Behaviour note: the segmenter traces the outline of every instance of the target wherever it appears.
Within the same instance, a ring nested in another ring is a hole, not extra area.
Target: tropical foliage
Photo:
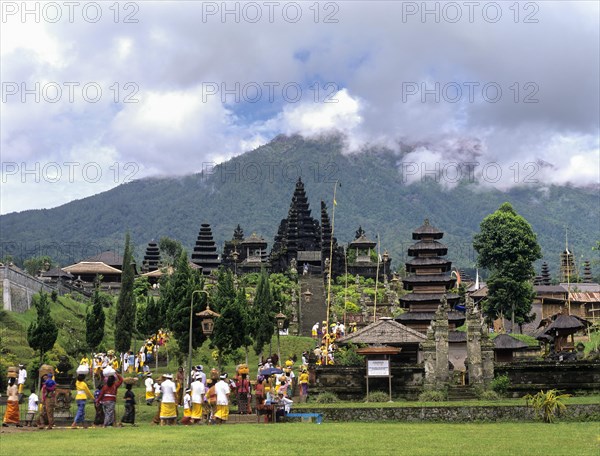
[[[545,392],[543,390],[534,395],[529,394],[524,397],[526,404],[534,409],[537,417],[548,423],[554,422],[557,416],[559,416],[562,411],[566,410],[565,399],[571,396],[570,394],[561,394],[557,389],[552,389]]]

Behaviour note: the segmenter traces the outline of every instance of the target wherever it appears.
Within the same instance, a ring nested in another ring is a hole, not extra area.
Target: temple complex
[[[214,270],[218,269],[221,263],[217,251],[215,240],[214,242],[210,224],[202,223],[191,258],[191,262],[202,268],[202,275],[209,275]]]
[[[412,239],[418,241],[408,249],[408,255],[413,258],[405,263],[407,275],[403,282],[405,289],[413,292],[400,297],[400,304],[408,311],[396,317],[397,321],[413,329],[426,333],[444,296],[449,307],[448,313],[449,329],[452,330],[464,323],[465,315],[452,309],[459,301],[459,295],[447,292],[455,286],[455,279],[450,276],[451,262],[443,257],[447,254],[447,247],[438,241],[443,237],[443,232],[431,225],[427,218],[422,226],[413,231]]]

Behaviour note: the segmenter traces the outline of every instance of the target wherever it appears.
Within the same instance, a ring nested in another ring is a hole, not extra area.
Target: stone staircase
[[[300,308],[301,318],[301,335],[306,336],[310,336],[312,327],[317,321],[319,324],[326,319],[326,292],[322,275],[300,275],[299,282],[301,289],[301,304]],[[303,293],[308,289],[312,294],[310,302],[306,304]]]
[[[460,386],[454,385],[456,386],[450,386],[448,390],[448,400],[451,401],[473,400],[477,400],[477,396],[474,390],[469,386],[464,386],[460,385]]]

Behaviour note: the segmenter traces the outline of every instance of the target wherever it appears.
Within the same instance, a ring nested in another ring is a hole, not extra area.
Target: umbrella
[[[261,371],[260,370],[260,375],[266,376],[270,376],[276,374],[282,374],[283,372],[283,370],[278,368],[268,368]]]

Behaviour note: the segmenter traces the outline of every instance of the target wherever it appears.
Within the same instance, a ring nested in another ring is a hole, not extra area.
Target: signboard
[[[390,360],[367,360],[367,377],[386,377],[390,375]]]

